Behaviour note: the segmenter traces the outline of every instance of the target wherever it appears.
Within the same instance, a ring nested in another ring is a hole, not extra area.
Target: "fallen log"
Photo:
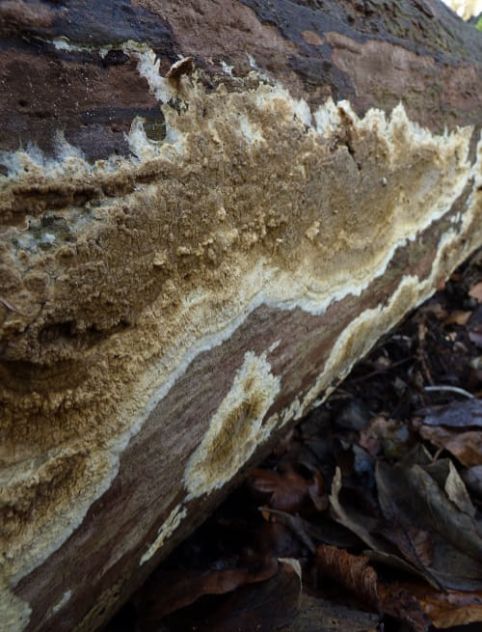
[[[482,243],[482,143],[482,36],[437,0],[357,1],[165,0],[3,1],[0,5],[0,169],[1,253],[0,272],[1,522],[0,619],[7,630],[93,630],[99,628],[171,548],[206,516],[249,465],[316,402],[328,396],[357,360],[410,309],[430,295],[461,260]]]

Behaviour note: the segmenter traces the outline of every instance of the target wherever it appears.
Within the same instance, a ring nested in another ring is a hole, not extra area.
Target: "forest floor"
[[[469,632],[482,631],[482,250],[455,272],[445,286],[379,342],[368,357],[356,365],[350,375],[325,404],[312,411],[280,444],[261,466],[251,471],[243,485],[231,494],[213,516],[163,562],[142,589],[109,625],[109,632],[417,632],[440,629]]]

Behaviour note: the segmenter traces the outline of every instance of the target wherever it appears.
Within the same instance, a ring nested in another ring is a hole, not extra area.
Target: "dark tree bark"
[[[436,0],[323,0],[77,0],[41,1],[3,0],[0,4],[0,276],[1,520],[0,619],[7,630],[93,630],[101,626],[171,548],[200,522],[248,467],[316,401],[330,394],[355,361],[410,309],[430,295],[460,261],[482,243],[481,204],[482,36]]]

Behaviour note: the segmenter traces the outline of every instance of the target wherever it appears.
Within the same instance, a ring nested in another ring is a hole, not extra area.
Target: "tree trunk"
[[[1,537],[0,618],[8,631],[96,630],[179,540],[203,520],[243,471],[318,400],[327,396],[384,332],[433,291],[462,259],[482,243],[482,144],[482,35],[437,0],[183,0],[4,0],[0,4],[0,208]]]

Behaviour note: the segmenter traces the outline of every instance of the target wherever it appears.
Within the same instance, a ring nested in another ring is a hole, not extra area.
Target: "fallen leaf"
[[[449,628],[453,626],[464,625],[477,622],[482,622],[482,593],[451,591],[436,591],[428,586],[420,584],[398,584],[389,586],[391,590],[403,590],[410,593],[416,598],[421,609],[430,619],[435,626],[442,629]]]
[[[482,282],[480,282],[472,286],[468,293],[470,297],[474,298],[475,299],[480,303],[482,303]]]
[[[319,473],[315,473],[311,480],[307,480],[290,466],[286,471],[278,472],[259,468],[251,471],[249,481],[251,489],[269,498],[268,503],[271,508],[292,513],[299,512],[310,499],[318,510],[326,509],[327,501],[324,495],[323,480]]]
[[[400,539],[400,550],[406,559],[421,570],[428,581],[433,578],[444,588],[456,590],[482,590],[482,534],[479,526],[472,516],[462,511],[448,498],[444,487],[447,475],[438,483],[442,470],[439,463],[426,466],[414,465],[407,467],[400,465],[390,466],[379,462],[377,469],[377,484],[381,506],[384,513],[391,520],[384,532],[385,537],[390,538],[391,530],[395,534],[401,531],[405,538]],[[412,530],[416,532],[425,531],[431,534],[432,548],[430,564],[426,564],[417,552],[417,547],[411,535]]]
[[[316,562],[318,570],[327,575],[331,580],[335,580],[341,585],[358,596],[362,602],[376,608],[378,605],[378,598],[377,587],[378,579],[376,571],[371,567],[368,557],[364,556],[355,556],[342,549],[327,545],[321,545],[317,548],[316,555]]]
[[[317,567],[322,576],[329,577],[358,597],[362,604],[376,608],[385,613],[405,621],[418,631],[426,630],[431,624],[442,628],[482,621],[482,592],[439,591],[421,582],[404,583],[396,582],[388,583],[382,582],[366,556],[357,556],[333,547],[318,547],[316,561]]]
[[[442,426],[454,428],[459,428],[482,427],[482,400],[473,398],[460,401],[456,401],[442,407],[432,408],[426,413],[423,422],[424,425],[433,426]]]
[[[474,494],[479,497],[482,497],[482,465],[477,465],[467,469],[462,473],[462,477],[467,486],[470,490]]]
[[[441,586],[430,568],[433,561],[433,541],[429,532],[426,527],[413,520],[410,509],[411,491],[404,476],[400,474],[399,468],[390,467],[382,462],[377,464],[376,472],[377,490],[380,507],[386,522],[380,529],[386,539],[396,546],[404,558],[408,562],[424,576],[427,581],[436,586]]]
[[[478,348],[482,348],[482,333],[474,331],[469,331],[469,338],[474,345]]]
[[[192,606],[188,612],[180,611],[174,615],[166,618],[163,622],[167,630],[174,632],[192,629],[194,621],[196,632],[273,632],[286,629],[295,618],[299,610],[301,590],[301,568],[298,560],[280,559],[278,571],[270,578],[254,586],[246,585],[227,595],[220,596],[211,601],[207,609],[200,602]]]
[[[260,555],[278,557],[300,557],[303,552],[303,545],[295,532],[288,526],[281,521],[271,520],[268,512],[261,526],[256,532],[255,546],[255,550],[259,551]]]
[[[410,555],[402,556],[398,545],[397,534],[393,527],[393,523],[384,523],[378,518],[362,513],[347,503],[341,501],[342,481],[341,473],[338,468],[332,483],[330,499],[334,519],[355,534],[371,549],[369,556],[378,561],[410,573],[422,573],[430,581],[434,581],[429,574],[425,574],[420,563],[413,564]],[[394,538],[394,542],[387,538],[387,533]]]
[[[433,465],[436,466],[443,465],[448,463],[448,470],[444,486],[445,491],[448,497],[457,507],[461,511],[473,518],[476,516],[476,510],[470,499],[467,489],[464,483],[452,462],[452,461],[445,459]]]
[[[375,518],[367,514],[363,514],[354,508],[348,506],[341,502],[340,496],[343,484],[341,470],[337,467],[332,483],[331,493],[329,498],[332,511],[333,518],[338,522],[351,531],[366,544],[371,548],[375,550],[381,548],[382,552],[386,552],[382,543],[372,536],[372,532],[376,529],[378,522]]]
[[[482,465],[482,431],[475,431],[459,432],[440,427],[436,427],[422,426],[419,430],[422,437],[432,443],[439,448],[445,449],[456,457],[461,463],[467,467]]]
[[[154,573],[142,591],[141,600],[139,607],[141,614],[141,631],[146,631],[154,629],[157,622],[167,615],[193,603],[203,596],[227,593],[247,584],[265,581],[277,573],[278,565],[272,558],[262,567],[255,570],[240,568],[217,571],[213,570],[204,571],[182,570],[171,571],[167,570],[160,570]]]
[[[353,547],[360,544],[359,539],[348,529],[342,525],[336,523],[329,517],[325,515],[317,518],[316,523],[305,521],[304,526],[306,532],[313,541],[333,545],[340,547]]]
[[[412,625],[417,632],[424,632],[430,626],[430,621],[420,608],[417,601],[407,591],[396,594],[389,587],[387,588],[382,585],[374,568],[370,564],[370,560],[365,556],[357,556],[340,549],[328,546],[321,546],[317,548],[316,564],[321,576],[336,582],[355,595],[365,607],[370,607],[391,615],[396,616]]]
[[[268,508],[260,508],[261,511],[265,519],[269,519],[273,515],[293,532],[309,551],[314,552],[315,548],[311,538],[305,530],[305,525],[309,524],[298,515],[294,516],[286,512]]]
[[[457,324],[455,325],[465,326],[468,322],[472,314],[472,311],[460,310],[454,310],[453,312],[449,313],[444,322],[445,325],[452,325]]]

